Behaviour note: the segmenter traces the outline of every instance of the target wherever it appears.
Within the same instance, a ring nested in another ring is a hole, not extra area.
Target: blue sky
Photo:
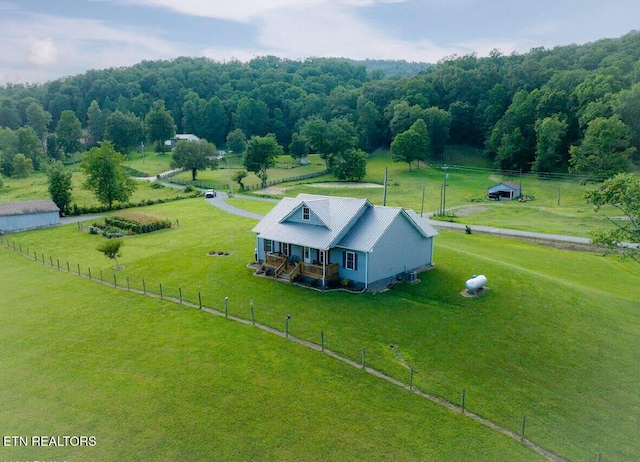
[[[204,56],[220,61],[233,59],[248,60],[255,56],[272,55],[294,59],[322,56],[436,62],[446,56],[474,53],[484,57],[494,48],[505,54],[525,52],[534,47],[585,43],[608,37],[618,37],[640,27],[640,1],[634,0],[262,0],[0,0],[0,85],[11,83],[38,83],[84,72],[88,70],[132,65],[143,60],[170,59],[180,56]]]

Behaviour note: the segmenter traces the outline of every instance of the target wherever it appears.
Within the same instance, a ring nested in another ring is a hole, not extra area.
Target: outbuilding
[[[515,183],[507,181],[490,187],[488,190],[488,198],[492,200],[510,200],[518,198],[521,196],[521,189],[519,185]]]
[[[176,134],[173,138],[165,141],[164,145],[170,149],[174,149],[179,141],[199,142],[201,139],[194,134]]]
[[[60,210],[52,200],[34,200],[0,204],[0,232],[14,232],[53,226],[60,224]]]

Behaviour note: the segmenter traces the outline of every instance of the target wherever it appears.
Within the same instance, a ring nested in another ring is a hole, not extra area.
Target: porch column
[[[325,285],[326,269],[326,263],[327,255],[326,251],[323,250],[323,257],[322,262],[323,266],[322,283],[323,289]]]

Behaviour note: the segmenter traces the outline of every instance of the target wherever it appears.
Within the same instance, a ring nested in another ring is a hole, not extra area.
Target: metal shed
[[[0,204],[0,232],[11,232],[27,230],[58,225],[60,222],[60,210],[52,200],[35,200]]]
[[[488,190],[488,198],[494,200],[504,200],[502,199],[510,200],[518,198],[521,196],[521,189],[519,185],[515,183],[507,181],[490,187]]]

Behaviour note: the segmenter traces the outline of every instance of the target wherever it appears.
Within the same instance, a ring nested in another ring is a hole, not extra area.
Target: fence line
[[[525,438],[525,430],[526,414],[522,419],[520,433],[510,430],[468,410],[468,406],[465,406],[466,389],[462,390],[461,404],[457,405],[443,398],[424,391],[414,385],[414,369],[410,367],[410,379],[407,383],[369,365],[371,355],[365,355],[365,346],[361,350],[361,361],[357,361],[325,347],[326,336],[324,331],[320,331],[320,342],[318,343],[291,335],[289,331],[289,315],[286,319],[286,326],[284,331],[256,321],[256,314],[252,300],[250,304],[251,320],[228,313],[228,297],[224,298],[224,308],[221,310],[203,305],[201,291],[197,293],[197,303],[186,299],[180,286],[175,293],[160,283],[154,286],[159,288],[159,294],[149,289],[152,285],[144,278],[132,280],[131,275],[118,279],[114,271],[112,278],[105,278],[102,270],[100,270],[98,279],[88,266],[86,272],[82,272],[81,264],[71,265],[69,261],[62,261],[49,255],[48,260],[42,252],[39,256],[36,250],[31,255],[29,247],[24,252],[21,244],[16,245],[5,236],[0,235],[0,245],[43,265],[97,282],[104,285],[154,298],[158,298],[205,311],[213,315],[227,318],[245,325],[250,325],[293,342],[323,353],[351,366],[382,379],[431,401],[452,411],[460,413],[495,431],[499,432],[525,445],[548,460],[555,462],[567,462],[564,458],[534,443],[531,439]],[[598,452],[598,461],[602,457],[602,453]]]
[[[174,175],[168,175],[162,178],[169,183],[185,186],[190,185],[204,189],[215,189],[220,190],[229,189],[229,184],[218,185],[201,181],[192,181],[176,179],[172,177]],[[316,172],[285,178],[271,180],[266,182],[266,186],[271,186],[287,182],[304,180],[321,176],[327,174],[327,170]],[[262,189],[262,183],[244,186],[244,191]]]

